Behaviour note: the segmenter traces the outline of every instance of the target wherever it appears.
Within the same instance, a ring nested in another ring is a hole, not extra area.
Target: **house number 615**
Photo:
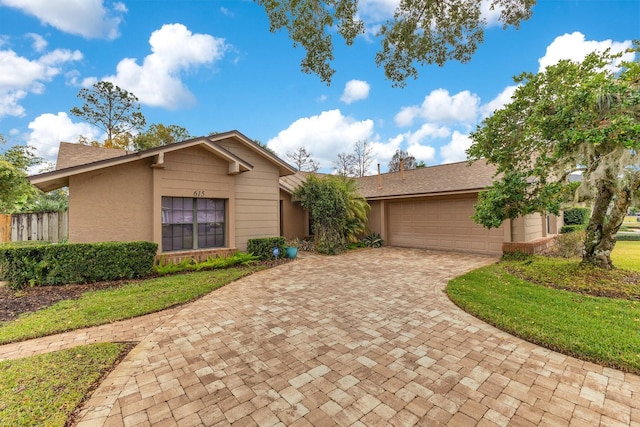
[[[193,192],[193,196],[196,197],[204,197],[205,195],[205,191],[203,190],[197,190]]]

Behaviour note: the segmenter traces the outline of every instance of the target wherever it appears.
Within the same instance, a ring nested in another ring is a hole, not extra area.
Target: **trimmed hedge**
[[[578,207],[565,210],[563,216],[565,226],[576,225],[587,224],[590,216],[591,212],[590,208],[582,207]]]
[[[619,241],[640,241],[640,233],[628,233],[622,234],[620,233],[616,235],[616,240]]]
[[[285,255],[285,237],[266,237],[264,238],[255,238],[247,240],[247,252],[259,257],[260,260],[270,260],[275,259],[273,252],[274,248],[278,247],[279,251],[278,258],[283,258]]]
[[[61,285],[75,283],[88,283],[106,280],[131,279],[150,275],[153,271],[154,260],[158,244],[149,242],[105,242],[101,243],[57,244],[13,248],[0,248],[0,279],[7,281],[11,288],[18,289],[26,284],[35,285]]]
[[[586,224],[579,224],[577,225],[566,225],[562,226],[560,230],[560,234],[564,234],[573,232],[577,231],[586,230],[587,226]]]

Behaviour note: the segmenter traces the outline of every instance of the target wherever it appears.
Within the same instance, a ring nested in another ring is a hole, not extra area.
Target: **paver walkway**
[[[392,248],[384,248],[329,257],[307,255],[297,261],[241,279],[157,320],[158,324],[96,390],[83,409],[78,426],[253,425],[327,426],[332,425],[382,426],[439,425],[631,425],[640,426],[640,378],[553,352],[510,336],[459,310],[442,292],[448,279],[495,260],[479,256]]]

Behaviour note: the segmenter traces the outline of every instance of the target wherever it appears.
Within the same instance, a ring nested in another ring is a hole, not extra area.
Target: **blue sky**
[[[421,67],[418,80],[410,80],[405,88],[394,88],[373,61],[380,44],[373,33],[359,38],[350,48],[334,36],[336,72],[329,87],[316,76],[301,73],[299,63],[305,52],[293,46],[285,32],[271,34],[264,10],[253,2],[238,0],[83,0],[0,0],[0,132],[11,144],[32,144],[43,158],[55,162],[59,141],[75,142],[79,135],[100,139],[102,132],[68,113],[71,108],[83,104],[76,96],[79,90],[99,80],[109,80],[138,96],[147,122],[182,125],[194,136],[235,129],[268,145],[282,156],[304,145],[326,172],[330,171],[338,153],[351,151],[354,141],[370,140],[383,170],[398,147],[431,165],[463,160],[470,141],[467,136],[484,117],[507,102],[514,88],[512,77],[524,71],[535,71],[562,58],[579,60],[589,51],[610,47],[615,51],[631,46],[632,39],[640,39],[640,0],[539,0],[532,17],[518,29],[503,30],[490,11],[484,16],[489,23],[484,41],[470,62]],[[369,29],[392,16],[397,0],[360,0],[360,14]]]

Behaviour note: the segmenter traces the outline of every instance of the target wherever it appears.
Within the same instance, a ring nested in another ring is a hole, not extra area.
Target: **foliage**
[[[379,233],[372,232],[363,238],[362,241],[367,247],[378,248],[383,246],[384,242]]]
[[[279,253],[277,258],[283,258],[285,253],[285,237],[264,237],[262,238],[255,238],[247,240],[247,252],[255,256],[259,259],[264,261],[267,260],[272,260],[276,258],[273,253],[275,248],[278,248]]]
[[[20,206],[17,212],[22,213],[57,212],[66,211],[68,208],[68,189],[64,188],[58,189],[45,193],[39,190],[35,190],[27,199],[25,203]]]
[[[561,227],[559,231],[561,235],[562,234],[573,233],[573,232],[586,230],[587,226],[584,224],[577,224],[575,225],[565,225]]]
[[[80,299],[61,301],[45,309],[32,313],[22,315],[16,319],[2,324],[0,328],[0,343],[14,342],[92,326],[96,326],[147,314],[152,313],[192,301],[216,289],[265,267],[259,265],[239,268],[218,269],[211,271],[191,272],[184,274],[170,275],[127,283],[115,288],[86,292]]]
[[[388,165],[388,172],[399,172],[401,169],[401,163],[404,170],[409,170],[417,168],[417,163],[415,157],[411,155],[407,152],[401,149],[397,149]]]
[[[580,225],[588,223],[591,212],[590,208],[582,207],[576,207],[564,210],[563,215],[563,221],[565,225]]]
[[[350,153],[338,153],[337,157],[333,164],[336,174],[342,176],[355,176],[355,156]]]
[[[293,247],[298,248],[300,245],[300,239],[296,237],[297,238],[290,239],[286,239],[285,246],[288,247]]]
[[[85,398],[97,385],[101,377],[113,367],[127,350],[127,343],[100,343],[14,360],[0,361],[0,419],[5,426],[67,426],[71,416]]]
[[[286,156],[293,164],[299,171],[317,172],[319,168],[319,163],[312,158],[312,154],[307,151],[305,147],[300,147],[292,152],[286,153]]]
[[[35,285],[61,285],[73,283],[87,283],[106,280],[128,279],[147,276],[151,273],[158,244],[147,242],[108,242],[104,243],[53,244],[22,247],[0,247],[0,276],[11,288],[18,289],[26,284]]]
[[[105,131],[107,137],[104,143],[104,147],[128,148],[132,138],[132,133],[142,130],[146,123],[146,119],[141,112],[137,96],[107,81],[101,81],[94,84],[91,89],[85,88],[81,89],[77,96],[85,102],[82,107],[73,107],[70,113],[96,126]]]
[[[640,241],[640,233],[620,233],[616,235],[616,239],[618,242],[623,241]]]
[[[579,202],[591,199],[593,212],[586,233],[584,261],[606,268],[612,268],[610,254],[615,244],[614,237],[633,198],[637,196],[640,185],[640,171],[637,167],[637,154],[640,147],[640,67],[639,61],[622,63],[620,71],[616,71],[611,64],[619,60],[619,55],[612,55],[608,52],[590,54],[580,64],[565,59],[537,74],[524,73],[514,79],[519,85],[509,104],[484,120],[481,126],[471,136],[473,143],[467,154],[473,161],[483,158],[497,167],[498,180],[479,196],[474,220],[488,228],[499,226],[504,220],[535,212],[549,212],[557,214],[567,197],[569,175],[576,170],[582,170],[582,181],[576,190],[574,200]]]
[[[152,124],[145,132],[138,135],[133,139],[133,150],[139,151],[170,144],[190,139],[192,137],[186,128],[176,125],[170,125],[166,126],[162,124]]]
[[[356,181],[347,177],[333,176],[317,177],[312,175],[294,192],[293,200],[301,203],[302,207],[308,210],[313,219],[313,232],[315,239],[315,247],[318,252],[329,254],[335,254],[343,251],[346,243],[358,241],[357,237],[365,231],[370,208],[365,198],[360,195]]]
[[[31,185],[27,179],[27,172],[29,168],[38,164],[43,160],[34,154],[34,148],[30,146],[15,145],[6,149],[3,153],[0,153],[0,213],[11,213],[19,211],[22,205],[31,197],[35,194],[35,189]],[[0,147],[6,143],[4,136],[0,135]]]
[[[168,263],[165,259],[161,259],[160,263],[154,267],[154,271],[160,275],[172,274],[185,271],[196,271],[220,269],[227,268],[238,265],[249,265],[258,261],[260,258],[249,253],[237,252],[232,255],[225,257],[209,257],[204,261],[200,262],[187,258],[178,263]]]
[[[620,271],[586,268],[577,260],[535,257],[533,262],[514,262],[496,264],[479,269],[454,279],[448,283],[446,292],[455,303],[466,311],[499,328],[536,344],[589,361],[635,373],[640,373],[640,331],[638,327],[640,303],[636,300],[602,298],[582,294],[587,290],[595,294],[601,294],[602,289],[599,283],[604,280],[608,288],[615,290],[620,279]],[[564,283],[579,285],[580,290],[569,292],[532,283],[507,271],[511,265],[520,265],[539,277],[547,276],[552,283],[558,278],[564,278]]]
[[[275,32],[283,29],[287,31],[295,46],[300,45],[307,52],[301,63],[302,72],[317,74],[322,81],[329,83],[335,71],[329,63],[334,59],[332,33],[337,32],[348,46],[352,45],[357,36],[376,30],[382,46],[375,59],[377,65],[384,68],[386,77],[396,85],[403,86],[409,77],[417,78],[418,72],[416,66],[431,64],[443,65],[451,59],[467,63],[483,39],[486,21],[481,12],[482,2],[475,0],[452,0],[445,2],[426,0],[400,1],[392,18],[373,30],[368,30],[360,19],[363,13],[357,0],[284,0],[280,1],[256,0],[265,10],[270,21],[270,31]],[[500,20],[505,27],[512,26],[518,27],[520,22],[530,17],[535,0],[490,0],[490,7],[500,9]]]
[[[584,226],[566,226],[562,228],[568,227],[584,227],[581,229],[576,229],[570,232],[564,231],[561,229],[562,234],[557,237],[555,244],[551,252],[552,255],[565,258],[580,257],[584,250],[584,239],[585,235]]]

